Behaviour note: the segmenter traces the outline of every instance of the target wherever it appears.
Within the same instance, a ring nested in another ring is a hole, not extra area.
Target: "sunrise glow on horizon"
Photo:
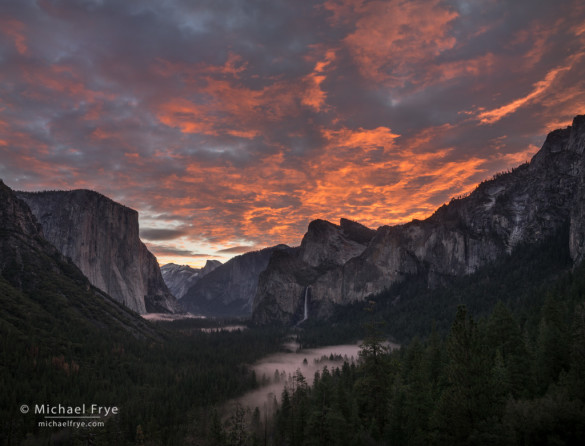
[[[355,220],[371,228],[425,218],[450,198],[470,192],[482,181],[531,159],[549,131],[569,125],[574,116],[585,112],[585,4],[577,0],[553,1],[438,0],[212,1],[24,1],[0,3],[0,178],[14,190],[92,189],[140,212],[141,237],[162,264],[170,262],[201,267],[208,258],[224,262],[235,255],[282,243],[298,247],[310,221],[319,218],[338,223],[340,218]]]

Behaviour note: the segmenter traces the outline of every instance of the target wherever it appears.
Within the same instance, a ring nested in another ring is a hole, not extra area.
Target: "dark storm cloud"
[[[281,242],[297,244],[310,219],[348,217],[373,227],[426,216],[451,196],[470,191],[480,180],[528,160],[541,144],[547,131],[567,125],[585,104],[585,8],[579,0],[552,1],[439,0],[203,1],[25,0],[0,3],[0,177],[17,189],[90,187],[136,209],[151,220],[187,230],[142,230],[152,240],[171,240],[182,236],[205,244],[205,252],[237,253],[240,246],[265,246]],[[155,246],[160,254],[190,256],[200,248]]]
[[[146,245],[150,251],[154,253],[157,256],[176,256],[181,257],[204,258],[209,258],[214,257],[213,255],[204,253],[199,253],[187,250],[178,249],[170,246],[148,243]]]
[[[148,228],[140,228],[140,237],[149,240],[153,241],[162,240],[172,240],[187,235],[188,231],[184,229],[170,229]]]

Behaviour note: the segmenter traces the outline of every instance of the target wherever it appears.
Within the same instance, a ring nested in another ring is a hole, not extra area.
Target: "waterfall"
[[[299,325],[308,319],[308,299],[309,291],[310,287],[306,287],[305,291],[304,300],[304,315],[303,319],[299,321],[296,325],[298,326]]]
[[[307,287],[305,291],[304,310],[304,316],[303,321],[308,319],[308,297],[309,287]]]

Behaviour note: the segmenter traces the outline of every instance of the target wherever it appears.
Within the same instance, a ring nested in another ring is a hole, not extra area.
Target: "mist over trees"
[[[364,341],[359,362],[324,370],[315,375],[313,385],[309,386],[300,370],[283,392],[280,406],[275,415],[274,428],[264,436],[252,436],[247,444],[326,445],[429,445],[505,444],[510,445],[580,444],[585,435],[585,305],[576,301],[569,303],[558,295],[548,295],[545,305],[531,315],[539,320],[536,330],[521,324],[505,305],[499,303],[488,317],[476,322],[463,305],[458,309],[449,334],[443,339],[435,332],[423,340],[416,338],[408,345],[392,352],[385,350],[382,338],[373,336]],[[564,290],[582,299],[584,289],[581,283],[578,290]]]

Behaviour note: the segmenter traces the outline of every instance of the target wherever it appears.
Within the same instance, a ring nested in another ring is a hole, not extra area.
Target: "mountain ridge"
[[[512,250],[520,243],[537,243],[554,234],[562,224],[569,224],[571,257],[576,262],[585,255],[585,158],[583,154],[585,142],[585,116],[576,116],[571,126],[550,132],[542,147],[528,163],[483,182],[468,196],[452,200],[439,208],[428,218],[394,226],[379,227],[361,253],[347,251],[347,258],[335,265],[329,261],[334,237],[317,232],[311,222],[301,244],[312,247],[309,255],[306,251],[277,256],[271,260],[267,269],[260,275],[257,293],[254,300],[253,322],[260,324],[276,322],[290,324],[302,318],[303,297],[306,287],[311,287],[310,315],[317,318],[327,318],[331,313],[332,306],[361,301],[413,275],[423,275],[429,287],[437,286],[449,278],[469,274]]]
[[[160,267],[163,279],[172,294],[178,299],[182,298],[195,283],[216,268],[223,264],[217,260],[207,260],[205,266],[202,268],[193,268],[188,265],[178,265],[171,262]]]
[[[193,313],[208,316],[250,316],[258,282],[258,277],[268,264],[270,257],[274,252],[291,250],[287,245],[280,244],[257,251],[250,252],[234,257],[207,274],[195,283],[179,301],[183,308]]]

